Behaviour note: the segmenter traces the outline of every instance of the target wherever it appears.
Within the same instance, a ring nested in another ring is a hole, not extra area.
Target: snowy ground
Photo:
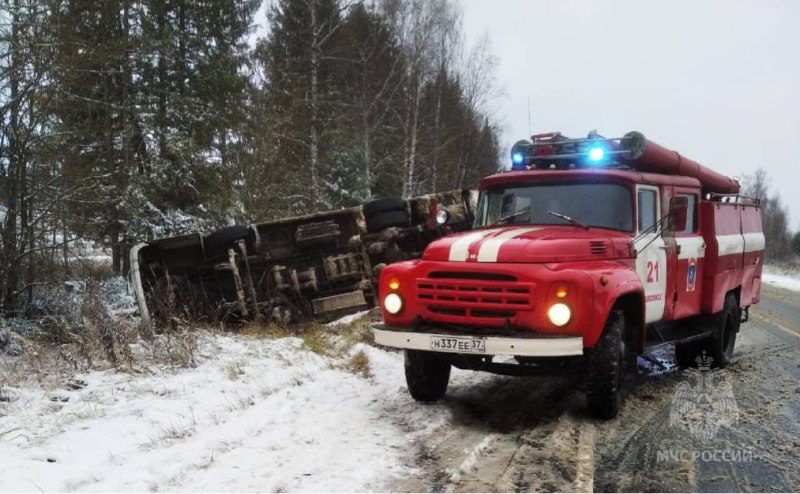
[[[774,266],[764,266],[762,277],[763,283],[794,291],[800,292],[800,273],[794,272]]]
[[[401,355],[358,344],[351,352],[363,351],[369,358],[372,374],[365,378],[342,369],[342,363],[304,350],[300,339],[290,337],[276,340],[212,335],[202,337],[198,367],[179,371],[160,369],[143,376],[106,371],[81,375],[69,386],[52,391],[35,388],[11,389],[16,401],[0,404],[0,491],[373,491],[416,473],[414,439],[450,422],[450,413],[445,407],[415,404],[405,391]],[[455,373],[452,385],[475,379],[475,374]]]
[[[475,443],[477,452],[487,438],[486,422],[504,424],[498,430],[508,432],[508,420],[519,420],[528,429],[523,409],[538,410],[536,416],[552,413],[550,402],[559,396],[559,388],[541,386],[520,402],[525,383],[509,388],[506,380],[454,369],[449,390],[455,401],[429,405],[416,404],[406,393],[401,355],[359,343],[341,358],[322,357],[304,348],[301,338],[254,338],[201,333],[195,368],[178,370],[158,366],[139,374],[105,371],[79,375],[55,389],[33,386],[1,389],[0,412],[0,491],[361,491],[394,490],[399,486],[416,486],[415,491],[438,485],[440,472],[468,461],[465,444]],[[112,313],[128,314],[132,303],[120,280],[103,288]],[[460,415],[479,413],[488,393],[494,410],[498,397],[509,395],[506,404],[469,433]],[[772,267],[764,269],[763,283],[800,291],[800,276]],[[347,371],[345,362],[360,350],[369,358],[370,375],[366,377]],[[509,446],[511,456],[527,469],[551,464],[519,455]],[[332,332],[339,331],[362,313],[328,326]],[[558,420],[554,430],[581,423],[568,418]],[[494,449],[503,453],[502,441]]]

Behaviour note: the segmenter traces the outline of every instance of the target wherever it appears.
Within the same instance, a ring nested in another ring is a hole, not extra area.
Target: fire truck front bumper
[[[583,338],[579,336],[575,337],[522,337],[483,336],[429,332],[409,331],[405,328],[393,328],[380,323],[372,326],[375,342],[380,345],[397,348],[463,354],[524,356],[529,357],[550,357],[583,356]]]

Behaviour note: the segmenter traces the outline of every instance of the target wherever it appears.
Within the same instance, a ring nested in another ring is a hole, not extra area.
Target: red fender
[[[415,260],[403,261],[391,264],[383,268],[380,273],[379,280],[379,286],[377,287],[378,299],[378,304],[381,310],[383,320],[391,324],[399,326],[407,326],[411,325],[417,312],[414,306],[414,298],[413,294],[414,287],[415,273],[414,269],[422,261],[416,258]],[[398,293],[404,301],[404,308],[399,314],[391,315],[385,310],[382,302],[384,297],[391,292]],[[389,288],[389,279],[396,278],[400,284],[399,289],[393,290]]]
[[[641,281],[635,271],[627,266],[621,266],[617,263],[610,262],[596,265],[592,270],[586,272],[592,280],[594,289],[592,322],[584,334],[584,347],[589,348],[594,346],[600,338],[607,319],[614,304],[623,297],[633,295],[639,299],[640,321],[640,327],[636,328],[640,333],[643,343],[645,330],[644,317],[645,310],[644,301],[644,290]]]

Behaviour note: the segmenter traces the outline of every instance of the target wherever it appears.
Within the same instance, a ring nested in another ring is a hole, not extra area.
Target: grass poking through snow
[[[244,371],[245,363],[243,360],[235,360],[227,363],[224,367],[226,374],[231,381],[236,380],[245,374],[245,369]]]
[[[291,336],[293,333],[288,326],[274,322],[264,323],[266,322],[246,322],[238,333],[244,336],[254,338],[279,338]]]
[[[371,376],[371,365],[368,356],[361,350],[360,350],[350,358],[345,367],[346,369],[355,374],[366,378]]]

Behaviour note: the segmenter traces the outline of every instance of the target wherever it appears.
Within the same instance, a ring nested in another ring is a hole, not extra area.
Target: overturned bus
[[[383,198],[355,207],[250,225],[231,226],[205,235],[198,233],[160,239],[136,245],[130,251],[131,280],[142,319],[164,321],[175,316],[209,320],[256,320],[288,322],[314,319],[326,321],[376,306],[378,273],[388,263],[420,257],[428,244],[441,236],[471,228],[478,192],[471,190],[458,190],[421,196],[410,199]]]

